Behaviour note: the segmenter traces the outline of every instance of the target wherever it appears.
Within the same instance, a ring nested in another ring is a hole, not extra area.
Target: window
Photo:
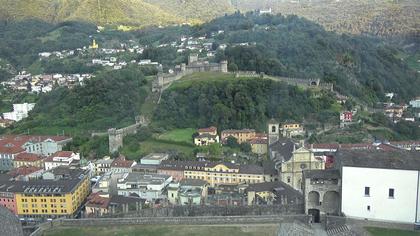
[[[369,212],[371,208],[370,209],[370,205],[369,206],[368,204],[367,209]]]
[[[276,126],[272,126],[272,131],[271,132],[275,133],[276,131]]]
[[[287,183],[290,183],[290,179],[291,181],[290,177],[287,177]]]
[[[370,196],[370,187],[365,187],[365,196]]]
[[[391,188],[389,190],[389,198],[394,198],[394,190],[395,189]]]

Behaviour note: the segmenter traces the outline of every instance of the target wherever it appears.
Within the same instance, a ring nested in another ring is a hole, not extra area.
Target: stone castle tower
[[[270,119],[268,123],[268,145],[270,145],[274,143],[279,140],[280,134],[280,129],[279,131],[280,125],[275,119]]]

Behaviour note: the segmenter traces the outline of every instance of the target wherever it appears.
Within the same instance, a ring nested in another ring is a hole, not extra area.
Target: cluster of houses
[[[417,97],[410,101],[409,100],[409,104],[396,104],[392,102],[388,102],[380,103],[379,106],[379,111],[380,111],[390,120],[395,123],[402,121],[415,122],[420,120],[420,97]]]
[[[7,88],[16,91],[25,91],[31,93],[47,93],[51,91],[55,87],[63,87],[72,88],[77,85],[83,85],[85,80],[91,79],[92,75],[93,74],[48,74],[32,75],[25,71],[23,71],[11,79],[0,83]]]
[[[268,138],[267,134],[263,133],[259,133],[252,129],[247,129],[235,130],[231,129],[227,130],[223,130],[220,134],[220,139],[216,127],[212,126],[212,127],[198,129],[197,131],[198,135],[194,137],[194,144],[197,146],[207,146],[216,143],[227,144],[229,137],[234,138],[238,144],[249,143],[251,147],[252,152],[256,154],[263,155],[267,153],[268,142]],[[282,123],[280,127],[276,127],[281,131],[282,136],[287,137],[295,137],[302,136],[306,133],[303,127],[304,126],[299,123],[291,121],[287,121]]]

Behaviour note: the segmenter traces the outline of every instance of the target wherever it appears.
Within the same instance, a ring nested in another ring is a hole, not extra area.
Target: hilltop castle
[[[160,91],[170,85],[171,82],[178,80],[184,76],[190,74],[197,72],[217,72],[228,73],[228,61],[222,61],[219,63],[211,63],[208,61],[200,59],[197,54],[191,54],[188,58],[188,64],[183,63],[180,65],[175,66],[175,69],[173,73],[158,73],[157,78],[153,82],[152,92],[156,92]]]

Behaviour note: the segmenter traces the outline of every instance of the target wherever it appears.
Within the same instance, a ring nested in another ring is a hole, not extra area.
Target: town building
[[[79,153],[75,153],[71,151],[59,151],[48,157],[44,159],[45,170],[49,170],[55,168],[59,166],[69,166],[80,161],[80,155]]]
[[[212,127],[198,129],[198,134],[195,138],[194,136],[194,144],[197,146],[207,146],[214,143],[219,143],[219,137],[217,133],[217,128],[212,126]]]
[[[281,126],[280,131],[283,137],[288,137],[303,136],[305,133],[303,126],[299,123],[291,121],[285,121]]]
[[[14,111],[10,112],[3,113],[3,118],[8,120],[19,121],[23,119],[28,117],[28,113],[35,107],[35,103],[25,103],[21,104],[13,104],[13,110]]]
[[[155,174],[146,174],[136,173],[127,173],[120,179],[118,179],[117,186],[118,195],[125,196],[135,196],[146,200],[151,202],[160,199],[166,199],[166,195],[165,192],[166,188],[172,180],[172,176],[167,175]]]
[[[173,176],[178,181],[185,179],[198,179],[206,181],[213,187],[223,184],[237,185],[241,183],[257,183],[270,181],[272,179],[271,174],[273,173],[266,173],[263,167],[256,165],[245,165],[226,162],[227,163],[211,162],[187,161],[163,161],[158,168],[158,173],[167,174]]]
[[[109,172],[111,169],[111,165],[114,160],[109,157],[110,156],[105,156],[104,158],[97,160],[96,159],[94,163],[95,165],[95,171],[97,175],[103,174]]]
[[[42,157],[38,154],[23,152],[18,154],[17,154],[14,160],[13,161],[13,166],[14,168],[18,168],[24,166],[31,166],[35,167],[44,168],[44,163]]]
[[[8,175],[14,179],[15,180],[27,181],[30,180],[39,179],[41,178],[43,173],[44,173],[44,169],[43,167],[25,166],[20,166],[22,167],[15,168],[8,172]]]
[[[298,204],[303,202],[303,198],[301,193],[288,185],[280,181],[273,182],[267,182],[254,184],[250,184],[245,190],[247,197],[247,205],[263,205],[284,204],[282,205],[291,204]]]
[[[0,118],[0,128],[6,128],[13,124],[14,122],[14,121],[10,119],[6,119]]]
[[[25,181],[15,181],[15,196],[17,207],[17,213],[20,218],[28,219],[41,218],[73,217],[80,211],[82,204],[90,192],[90,183],[88,178],[88,174],[84,171],[79,169],[69,169],[67,175],[58,175],[53,179],[48,179]]]
[[[87,201],[85,205],[86,216],[89,217],[101,217],[105,215],[109,214],[109,210],[110,198],[108,197],[101,196],[101,192],[95,192],[97,193],[92,193],[87,197]]]
[[[254,138],[249,142],[251,146],[251,152],[259,155],[263,155],[267,154],[268,143],[268,139],[264,138]]]
[[[168,201],[173,205],[199,205],[204,204],[208,194],[208,189],[209,185],[206,181],[197,179],[185,179],[179,182],[169,184],[167,191],[168,191]]]
[[[127,173],[132,172],[132,167],[136,165],[137,163],[136,161],[130,160],[126,160],[125,156],[122,156],[122,155],[118,157],[114,159],[114,160],[111,164],[111,171],[114,173]]]
[[[142,158],[141,157],[140,164],[145,165],[159,165],[163,160],[167,160],[169,158],[169,154],[165,153],[151,153],[146,156]]]
[[[418,97],[414,99],[409,102],[409,105],[414,108],[420,108],[420,97]]]
[[[420,160],[418,152],[410,152],[406,151],[394,152],[372,151],[352,151],[340,150],[335,157],[335,167],[340,171],[342,180],[341,199],[341,211],[348,217],[362,219],[406,223],[412,224],[420,222],[420,191]]]
[[[305,202],[305,214],[312,215],[312,222],[317,223],[324,221],[323,218],[327,215],[337,215],[341,213],[340,198],[341,200],[341,179],[340,172],[335,169],[330,169],[328,170],[307,170],[303,172],[303,191]]]
[[[345,112],[341,112],[340,115],[340,122],[344,122],[344,123],[348,122],[352,122],[353,118],[353,113],[350,111],[343,111]]]
[[[241,130],[226,130],[222,131],[221,136],[222,142],[225,143],[226,143],[228,137],[233,137],[237,140],[238,144],[245,143],[243,142],[248,142],[253,139],[254,139],[256,135],[256,131],[253,129],[243,129]]]
[[[58,151],[61,151],[64,145],[72,140],[70,137],[62,136],[41,136],[19,135],[5,135],[0,137],[0,170],[7,171],[13,168],[13,161],[17,155],[24,152],[38,154],[44,156],[48,156]]]
[[[0,179],[0,206],[2,206],[6,208],[16,215],[17,213],[17,209],[14,191],[15,189],[15,184],[11,181],[2,179],[1,181]]]

